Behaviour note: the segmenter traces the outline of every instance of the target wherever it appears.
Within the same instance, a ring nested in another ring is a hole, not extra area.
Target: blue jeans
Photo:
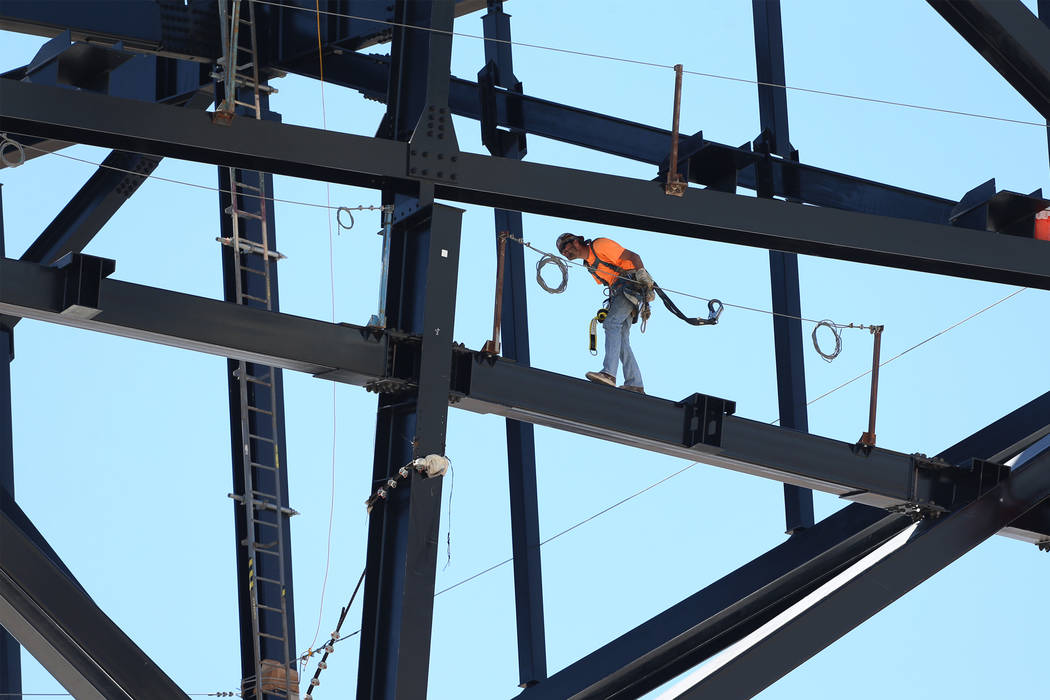
[[[602,371],[616,378],[618,365],[623,363],[624,385],[644,387],[639,367],[629,343],[629,338],[632,321],[633,304],[624,296],[622,286],[618,286],[611,289],[608,314],[603,324],[605,335],[605,355]]]

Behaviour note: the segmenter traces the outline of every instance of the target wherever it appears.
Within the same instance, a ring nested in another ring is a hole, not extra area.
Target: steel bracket
[[[411,178],[448,182],[454,182],[458,179],[459,161],[459,151],[452,120],[452,116],[448,107],[431,104],[425,108],[409,142],[407,172]]]
[[[115,271],[115,260],[76,253],[70,253],[57,260],[53,267],[63,270],[65,274],[63,288],[62,315],[85,320],[91,319],[101,313],[100,300],[102,281]]]
[[[724,416],[735,413],[735,401],[695,393],[679,402],[686,408],[685,414],[683,437],[683,443],[690,448],[701,444],[716,447],[722,447],[722,428]]]

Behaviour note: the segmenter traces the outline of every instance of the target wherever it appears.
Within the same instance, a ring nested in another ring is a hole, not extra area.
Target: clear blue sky
[[[103,609],[191,694],[235,689],[239,675],[225,362],[218,358],[26,320],[17,328],[13,383],[16,498]],[[996,536],[764,692],[761,698],[1036,697],[1046,693],[1044,633],[1050,620],[1044,601],[1050,559],[1031,546]],[[784,540],[780,484],[704,466],[698,466],[543,547],[548,658],[552,673]],[[794,85],[1038,122],[1041,118],[926,3],[895,0],[875,4],[809,0],[783,3],[787,81]],[[808,163],[952,199],[994,176],[1000,189],[1050,191],[1046,129],[790,92],[791,141]],[[933,454],[1048,389],[1046,292],[1029,290],[883,368],[879,397],[878,444],[897,451]],[[320,636],[327,637],[363,566],[376,396],[338,385],[334,437],[331,383],[286,372],[286,397],[293,529],[298,646],[305,650],[318,624],[335,442],[335,516]],[[515,39],[750,79],[755,73],[750,2],[629,3],[516,0],[507,3]],[[742,416],[767,421],[777,417],[770,317],[728,308],[717,328],[690,328],[660,310],[634,342],[649,393],[676,400],[697,392],[734,399]],[[800,259],[804,316],[885,325],[883,357],[890,357],[1014,291],[1012,287],[806,257]],[[118,261],[114,278],[221,298],[216,194],[150,180],[86,250]],[[518,691],[512,577],[509,564],[436,598],[430,698],[511,697]],[[451,411],[447,452],[455,467],[451,519],[443,514],[438,591],[509,557],[511,549],[502,418]],[[687,465],[680,460],[541,428],[537,435],[541,536],[548,537]],[[612,237],[642,255],[654,277],[666,287],[743,305],[770,308],[766,251],[526,215],[525,238],[547,248],[562,230]],[[529,94],[665,128],[671,123],[672,71],[516,46],[515,72]],[[328,320],[333,302],[329,273],[329,227],[323,210],[288,204],[276,209],[283,311]],[[586,326],[600,300],[599,289],[577,269],[565,294],[552,297],[528,281],[533,365],[577,377],[598,364],[586,352]],[[1,174],[9,256],[18,257],[95,169],[50,155]],[[759,132],[756,88],[747,84],[686,75],[681,128],[730,145],[751,141]],[[491,211],[472,207],[465,213],[456,339],[479,349],[489,331],[495,270]],[[376,309],[380,245],[378,217],[365,216],[334,240],[335,320],[363,324]],[[811,432],[853,442],[865,427],[868,385],[865,379],[810,406]],[[872,340],[866,332],[845,332],[842,356],[828,365],[806,345],[807,381],[811,398],[870,368]],[[646,178],[656,175],[649,167],[530,136],[529,160]],[[383,107],[330,85],[325,90],[328,129],[372,135]],[[287,123],[322,126],[319,83],[288,76],[272,102]],[[357,639],[341,644],[322,676],[317,698],[349,697],[355,688]],[[2,34],[0,71],[28,63],[42,39]],[[471,79],[484,62],[480,40],[456,38],[452,72]],[[215,187],[215,167],[165,160],[155,174]],[[276,196],[324,204],[325,184],[280,177]],[[25,654],[25,692],[62,692],[61,687]],[[378,204],[377,192],[332,185],[332,205]],[[476,122],[455,121],[461,148],[482,152]],[[817,496],[818,518],[845,504],[830,496]],[[481,34],[480,14],[458,20],[457,30]],[[78,146],[67,153],[98,162],[106,152]],[[358,629],[358,600],[343,632]],[[446,568],[445,533],[451,522],[451,562]],[[685,298],[679,305],[698,314],[702,303]]]

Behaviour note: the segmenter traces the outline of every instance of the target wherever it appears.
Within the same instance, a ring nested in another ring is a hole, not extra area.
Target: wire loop
[[[22,165],[25,161],[25,152],[23,147],[19,142],[9,138],[6,133],[0,133],[0,159],[5,167],[13,168]],[[9,159],[9,155],[12,151],[10,149],[17,153],[17,161]]]
[[[839,329],[839,325],[828,319],[826,319],[817,323],[814,327],[811,335],[813,344],[816,351],[824,360],[830,363],[840,354],[842,347],[841,333]],[[817,333],[821,327],[826,327],[831,330],[835,341],[835,346],[833,351],[829,353],[825,353],[820,346]]]
[[[568,282],[568,268],[566,263],[559,258],[551,254],[544,254],[537,263],[536,268],[536,275],[537,283],[547,292],[553,294],[560,294],[566,290]],[[542,275],[542,269],[548,264],[554,264],[560,272],[562,277],[560,284],[552,289],[545,281]]]
[[[349,207],[342,206],[337,209],[336,216],[337,224],[342,228],[348,230],[353,228],[355,222],[352,212]],[[344,223],[342,217],[343,211],[350,217],[350,221],[349,225]]]

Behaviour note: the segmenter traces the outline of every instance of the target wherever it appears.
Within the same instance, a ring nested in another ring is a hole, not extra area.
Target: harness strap
[[[623,268],[603,259],[599,256],[594,248],[593,241],[587,246],[596,261],[592,264],[586,264],[586,267],[592,276],[600,283],[606,286],[611,286],[610,283],[596,273],[599,265],[604,265],[615,273],[619,278],[627,275],[629,271]]]
[[[709,312],[709,317],[705,319],[700,317],[692,318],[688,317],[682,312],[659,286],[654,286],[654,290],[660,298],[665,306],[671,313],[687,323],[694,326],[713,325],[717,323],[723,307],[722,303],[715,299],[710,300],[708,304]]]

